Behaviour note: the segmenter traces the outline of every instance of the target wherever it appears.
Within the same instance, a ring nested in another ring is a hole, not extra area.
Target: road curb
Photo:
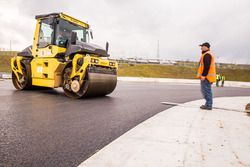
[[[200,84],[200,81],[197,79],[181,79],[163,78],[153,78],[135,77],[118,77],[118,81],[122,81],[137,82],[150,82],[163,83],[167,83],[184,84],[194,84],[192,85]],[[250,88],[250,82],[244,82],[230,81],[226,81],[224,85],[224,87],[237,87],[246,88]]]

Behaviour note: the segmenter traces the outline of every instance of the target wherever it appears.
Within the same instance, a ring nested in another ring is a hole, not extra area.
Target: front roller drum
[[[88,79],[84,85],[83,85],[82,89],[84,93],[83,95],[84,97],[99,96],[104,96],[108,94],[112,93],[116,86],[117,82],[117,76],[113,74],[92,73],[91,73],[92,72],[88,73]]]
[[[78,88],[79,84],[79,82],[77,81],[72,81],[70,85],[64,85],[63,88],[65,92],[66,95],[70,97],[77,98],[88,97],[103,96],[107,95],[113,92],[116,86],[117,82],[117,76],[115,72],[115,74],[105,73],[100,72],[102,71],[94,72],[93,72],[89,70],[86,73],[86,75],[82,85],[81,84],[80,89]],[[68,76],[69,77],[71,73],[71,70],[67,69],[66,68],[64,76]],[[67,80],[69,78],[63,78]],[[67,71],[69,73],[66,75]]]

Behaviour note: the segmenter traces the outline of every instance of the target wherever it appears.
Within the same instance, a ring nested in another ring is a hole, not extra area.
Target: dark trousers
[[[201,92],[203,96],[203,97],[206,101],[205,105],[209,107],[212,107],[213,103],[213,97],[212,93],[211,84],[206,78],[204,81],[201,81]]]
[[[219,87],[219,80],[216,80],[216,86]]]
[[[222,87],[224,86],[224,80],[222,80],[221,88]]]

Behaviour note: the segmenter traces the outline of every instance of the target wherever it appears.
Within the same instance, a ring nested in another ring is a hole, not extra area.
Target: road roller
[[[36,22],[36,26],[32,45],[26,48],[11,59],[12,79],[14,87],[18,90],[22,90],[33,89],[39,87],[55,88],[62,87],[66,95],[73,98],[79,98],[93,96],[104,96],[111,93],[115,89],[117,82],[117,77],[118,63],[110,58],[108,53],[109,43],[106,43],[106,49],[89,42],[93,37],[93,33],[88,24],[64,13],[51,13],[35,16]]]

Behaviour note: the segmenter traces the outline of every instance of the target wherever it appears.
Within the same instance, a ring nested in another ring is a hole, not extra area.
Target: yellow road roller
[[[118,66],[117,62],[108,58],[110,56],[108,52],[109,45],[107,41],[105,49],[97,45],[90,43],[90,39],[93,38],[92,32],[88,24],[63,13],[52,13],[50,14],[38,15],[35,17],[37,21],[33,41],[33,45],[26,48],[11,59],[12,79],[13,84],[16,89],[21,90],[31,89],[35,87],[46,87],[53,88],[62,87],[66,95],[70,97],[77,98],[92,96],[104,96],[111,93],[115,89],[117,82],[117,74]]]

